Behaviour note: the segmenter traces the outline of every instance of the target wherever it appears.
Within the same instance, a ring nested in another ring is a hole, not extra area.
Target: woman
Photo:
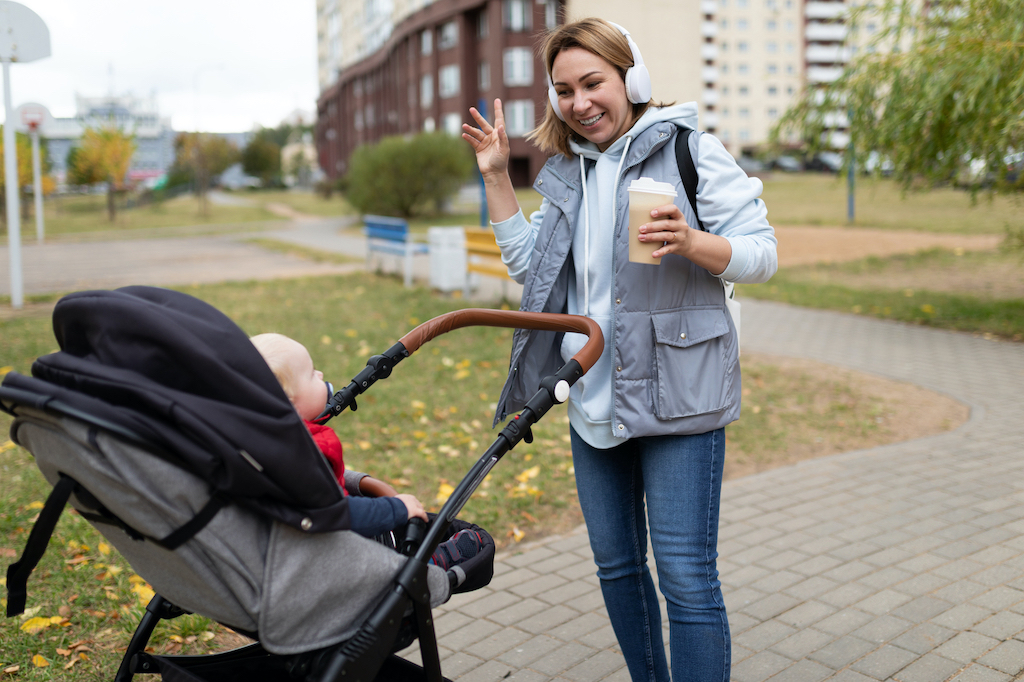
[[[474,108],[470,111],[479,128],[463,125],[463,137],[473,146],[484,181],[495,234],[510,275],[523,285],[522,310],[584,314],[600,322],[607,346],[599,362],[572,390],[568,406],[575,476],[606,606],[633,680],[669,680],[657,598],[646,562],[645,498],[653,548],[670,623],[671,679],[705,682],[730,679],[730,635],[716,567],[718,514],[724,456],[724,426],[740,416],[740,381],[736,329],[725,307],[722,281],[764,282],[776,271],[776,237],[767,221],[760,180],[747,178],[718,140],[707,134],[691,134],[688,143],[698,171],[697,208],[707,232],[701,232],[682,188],[674,146],[680,128],[696,128],[696,105],[662,106],[650,104],[650,84],[640,53],[624,29],[598,19],[586,19],[556,28],[547,38],[542,53],[549,80],[549,102],[544,121],[530,136],[543,150],[554,153],[534,183],[544,199],[528,222],[520,211],[507,170],[509,150],[500,101],[496,101],[493,127]],[[514,337],[509,378],[499,400],[496,422],[522,407],[542,377],[552,373],[584,344],[581,335],[518,330]],[[652,221],[640,227],[639,240],[664,244],[654,252],[658,266],[628,262],[628,184],[641,176],[674,184],[680,201],[651,210]]]

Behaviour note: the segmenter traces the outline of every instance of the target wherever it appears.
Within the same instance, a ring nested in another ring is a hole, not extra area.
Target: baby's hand
[[[428,518],[424,508],[420,502],[415,496],[407,494],[400,494],[395,496],[405,504],[409,519],[416,517],[420,518],[424,521],[428,521]]]

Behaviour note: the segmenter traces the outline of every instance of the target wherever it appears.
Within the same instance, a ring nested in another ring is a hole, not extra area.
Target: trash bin
[[[430,287],[445,292],[449,292],[464,289],[466,280],[466,261],[465,234],[462,227],[429,227],[428,232],[428,239],[430,259]]]

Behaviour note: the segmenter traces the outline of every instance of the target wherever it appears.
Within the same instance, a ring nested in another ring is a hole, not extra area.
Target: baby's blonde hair
[[[265,333],[251,337],[250,340],[260,353],[281,385],[289,399],[294,401],[294,391],[295,381],[293,364],[286,362],[288,349],[301,344],[287,336],[277,333]]]

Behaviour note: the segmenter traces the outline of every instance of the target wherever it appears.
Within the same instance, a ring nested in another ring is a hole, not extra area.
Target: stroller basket
[[[455,592],[486,586],[493,572],[493,546],[476,568],[447,573],[428,563],[438,545],[467,524],[456,517],[494,465],[522,440],[532,441],[532,428],[596,362],[604,347],[598,324],[580,316],[474,309],[455,311],[420,324],[382,354],[373,356],[354,379],[331,397],[320,424],[357,405],[356,399],[432,338],[471,325],[587,334],[587,344],[566,365],[542,380],[533,397],[508,421],[428,525],[414,519],[397,537],[394,549],[347,531],[346,504],[328,466],[247,335],[218,311],[186,294],[147,287],[130,287],[110,292],[80,292],[63,298],[54,310],[54,326],[62,351],[35,361],[32,378],[9,372],[0,386],[0,407],[14,417],[10,438],[30,451],[53,489],[30,534],[21,558],[7,569],[8,617],[20,614],[26,606],[28,581],[68,500],[156,591],[121,661],[114,682],[130,682],[137,673],[157,673],[174,682],[217,680],[333,682],[343,680],[443,680],[430,609]],[[186,612],[203,614],[257,641],[235,650],[199,656],[158,656],[145,652],[157,623]],[[394,654],[418,639],[422,667]],[[109,352],[99,344],[125,337],[131,339],[130,353]],[[304,466],[278,462],[279,452],[308,459]],[[305,489],[314,501],[302,504]]]

